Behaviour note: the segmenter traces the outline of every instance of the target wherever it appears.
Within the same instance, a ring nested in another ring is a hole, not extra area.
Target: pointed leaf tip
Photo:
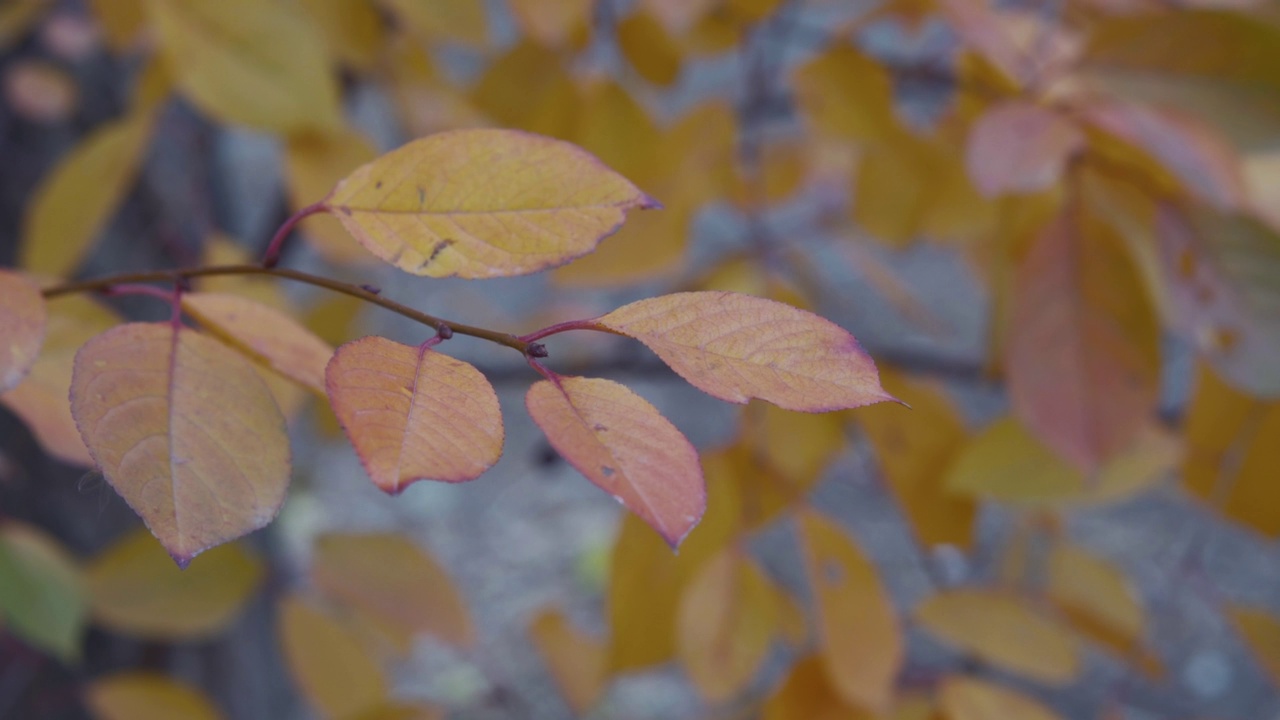
[[[577,377],[562,377],[555,383],[543,380],[533,385],[525,398],[528,412],[556,450],[581,473],[656,530],[673,549],[678,547],[703,516],[706,506],[706,493],[697,451],[682,433],[645,400],[623,385],[609,380]]]
[[[643,342],[677,373],[704,392],[728,402],[744,403],[758,397],[785,409],[806,412],[823,412],[897,400],[882,389],[875,364],[849,332],[820,316],[778,301],[730,292],[704,291],[676,293],[631,303],[595,320],[600,326]]]

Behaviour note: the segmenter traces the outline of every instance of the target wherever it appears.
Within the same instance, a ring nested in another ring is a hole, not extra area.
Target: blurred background
[[[887,0],[0,0],[0,260],[50,284],[129,271],[257,261],[277,226],[363,163],[420,135],[473,125],[520,128],[578,143],[661,201],[582,259],[538,276],[480,281],[412,277],[369,256],[329,217],[308,218],[286,247],[283,265],[378,287],[384,296],[456,321],[519,334],[665,292],[724,288],[807,307],[851,330],[880,367],[885,388],[908,403],[817,415],[722,403],[694,391],[639,344],[584,332],[547,341],[556,371],[620,380],[652,402],[702,450],[710,510],[678,554],[560,459],[525,414],[522,395],[536,377],[514,352],[463,337],[443,349],[480,367],[498,390],[508,433],[502,461],[476,482],[421,483],[392,498],[371,484],[323,400],[260,367],[290,424],[295,471],[284,511],[267,529],[204,554],[181,572],[91,464],[65,407],[75,349],[120,319],[165,319],[170,310],[150,297],[55,299],[43,357],[27,381],[0,398],[0,719],[706,718],[955,720],[1280,718],[1280,362],[1280,6],[1247,0]],[[332,346],[373,333],[417,345],[431,330],[351,298],[276,281],[227,277],[196,284],[286,310]]]

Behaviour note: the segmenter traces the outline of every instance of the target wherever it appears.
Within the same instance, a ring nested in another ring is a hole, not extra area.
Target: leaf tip
[[[656,198],[646,193],[642,193],[639,203],[636,207],[641,210],[660,210],[665,209],[664,204]]]

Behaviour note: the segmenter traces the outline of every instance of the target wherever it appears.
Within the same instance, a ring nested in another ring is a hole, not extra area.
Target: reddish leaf
[[[1007,351],[1010,394],[1014,410],[1051,447],[1082,469],[1093,470],[1128,447],[1152,415],[1158,396],[1159,364],[1159,323],[1142,287],[1142,282],[1121,241],[1108,226],[1097,221],[1076,205],[1067,209],[1042,232],[1019,269],[1015,287],[1015,303]]]
[[[531,387],[525,400],[529,412],[555,449],[589,479],[658,531],[672,547],[677,547],[702,516],[706,506],[706,492],[696,450],[682,434],[648,402],[624,386],[610,380],[563,376],[555,382],[541,381]]]
[[[1060,180],[1067,161],[1084,147],[1085,139],[1083,132],[1071,119],[1049,108],[1026,101],[1008,101],[988,110],[975,123],[968,140],[966,162],[968,171],[978,189],[986,196],[993,197],[1007,193],[1033,193],[1048,189]]]
[[[326,377],[331,405],[371,478],[382,490],[395,495],[412,482],[425,479],[459,482],[476,478],[494,464],[501,454],[504,431],[497,397],[491,385],[473,366],[423,347],[415,348],[378,337],[367,337],[341,346],[329,364]]]
[[[277,514],[290,478],[289,443],[284,421],[261,378],[247,361],[221,343],[186,328],[175,328],[166,323],[130,323],[110,330],[89,341],[77,354],[71,392],[72,413],[88,448],[107,479],[182,567],[206,549],[265,526]]]
[[[0,269],[0,338],[5,339],[0,345],[0,394],[20,384],[38,358],[45,335],[47,318],[44,300],[38,287],[23,275]]]
[[[744,403],[753,397],[763,399],[785,409],[808,412],[820,412],[860,406],[894,399],[881,388],[874,363],[848,332],[824,318],[780,302],[735,293],[706,291],[677,293],[631,303],[595,320],[601,327],[637,339],[654,351],[665,363],[697,388],[724,401]]]

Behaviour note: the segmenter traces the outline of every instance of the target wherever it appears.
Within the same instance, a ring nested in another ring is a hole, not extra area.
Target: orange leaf
[[[544,608],[531,621],[529,631],[534,644],[546,662],[555,681],[576,716],[582,716],[594,705],[604,688],[605,648],[602,642],[581,632],[570,623],[561,612],[551,608]]]
[[[235,543],[213,548],[203,555],[200,562],[184,570],[176,569],[146,531],[137,530],[99,555],[88,568],[86,576],[91,611],[96,621],[105,627],[126,634],[157,640],[188,640],[209,638],[230,626],[253,594],[264,574],[261,562]]]
[[[1081,468],[1090,471],[1129,447],[1151,418],[1159,395],[1159,324],[1139,276],[1121,241],[1110,228],[1077,206],[1068,208],[1041,233],[1018,271],[1006,363],[1013,409],[1048,445]]]
[[[653,350],[669,366],[697,388],[719,399],[742,404],[757,397],[789,410],[819,412],[860,406],[894,399],[881,389],[874,363],[848,332],[824,318],[780,302],[735,293],[705,291],[672,294],[631,303],[597,319],[596,323],[606,329],[635,338]]]
[[[206,549],[265,526],[277,514],[290,478],[289,442],[283,418],[255,369],[227,346],[190,330],[163,323],[131,323],[114,328],[89,341],[77,354],[71,392],[71,409],[86,445],[109,482],[143,520],[181,567]]]
[[[997,105],[982,115],[973,126],[967,143],[966,166],[977,188],[989,198],[1008,193],[1035,193],[1049,188],[1058,182],[1070,157],[1084,148],[1085,136],[1078,126],[1067,117],[1051,109],[1026,101],[1008,101]]]
[[[948,720],[1059,720],[1058,716],[1042,704],[1024,695],[987,681],[961,677],[952,677],[944,680],[939,691],[939,703]]]
[[[1063,612],[1069,622],[1085,635],[1109,647],[1123,657],[1140,656],[1144,619],[1138,596],[1128,578],[1114,565],[1073,545],[1059,544],[1053,548],[1049,561],[1047,595]]]
[[[335,352],[333,348],[285,313],[271,307],[240,296],[221,293],[183,293],[181,300],[183,309],[202,325],[237,349],[281,374],[321,394],[325,392],[325,368]]]
[[[28,374],[39,356],[46,332],[47,316],[44,300],[37,285],[26,277],[15,272],[0,269],[0,336],[5,340],[0,346],[0,395],[17,386]]]
[[[1227,615],[1250,649],[1259,663],[1272,679],[1272,683],[1280,683],[1280,623],[1273,613],[1263,609],[1239,605],[1231,605],[1226,608]]]
[[[628,210],[654,207],[656,203],[624,178],[605,167],[596,158],[569,143],[517,131],[478,129],[446,132],[416,140],[365,165],[337,185],[324,204],[360,243],[380,258],[408,272],[435,277],[457,276],[471,278],[519,275],[557,266],[593,250],[600,240],[619,229]]]
[[[994,664],[1048,684],[1063,685],[1072,681],[1080,672],[1079,646],[1074,637],[1066,627],[1037,611],[1023,598],[993,590],[963,588],[943,592],[931,597],[916,608],[915,615],[921,626],[952,645]]]
[[[367,337],[343,345],[334,355],[326,374],[330,404],[375,484],[387,493],[397,494],[414,481],[429,479],[456,483],[476,478],[494,464],[501,454],[505,434],[496,393],[482,374],[471,365],[436,352],[425,346],[415,348],[378,337]]]
[[[28,376],[17,386],[0,397],[0,402],[17,414],[30,428],[44,450],[64,462],[84,466],[93,466],[93,460],[85,446],[71,414],[68,398],[71,386],[75,354],[84,343],[119,322],[119,318],[112,312],[86,296],[69,296],[59,298],[48,306],[47,329],[43,347]]]
[[[170,720],[177,717],[186,720],[220,720],[223,716],[201,691],[186,684],[158,674],[142,672],[130,672],[97,679],[85,687],[87,705],[98,720]]]
[[[388,534],[326,535],[318,539],[314,551],[313,579],[321,590],[346,605],[358,610],[394,635],[427,633],[462,648],[472,644],[474,635],[466,606],[444,569],[428,554],[404,535]]]
[[[876,720],[872,716],[848,705],[835,689],[820,655],[812,655],[796,662],[791,668],[784,683],[763,706],[762,720]]]
[[[698,522],[706,509],[706,494],[697,452],[681,432],[644,399],[621,384],[609,380],[564,376],[555,382],[541,381],[531,387],[525,400],[528,411],[555,449],[594,484],[608,492],[657,531],[673,547],[677,547]]]
[[[388,682],[379,666],[366,651],[355,634],[330,615],[315,608],[296,597],[288,596],[279,602],[279,636],[288,668],[309,703],[327,718],[357,718],[384,705],[389,695]]]
[[[799,530],[806,572],[814,592],[817,632],[823,643],[820,652],[828,678],[839,695],[848,702],[876,713],[886,712],[892,700],[895,680],[905,658],[904,639],[892,601],[879,579],[877,570],[845,533],[830,520],[812,511],[803,511],[799,516]]]
[[[780,620],[777,592],[755,562],[735,546],[722,551],[704,565],[682,593],[677,618],[677,645],[679,658],[694,684],[708,701],[717,702],[727,700],[743,690],[763,665]]]

